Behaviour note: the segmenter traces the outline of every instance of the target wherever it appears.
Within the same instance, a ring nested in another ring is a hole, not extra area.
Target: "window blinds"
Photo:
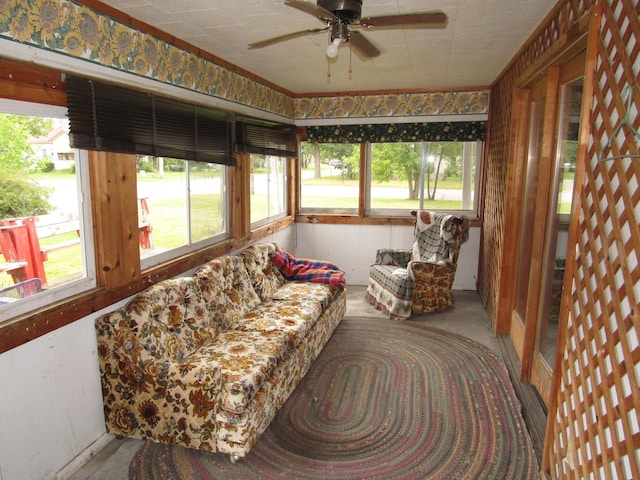
[[[296,157],[296,128],[292,126],[289,127],[274,123],[252,119],[237,119],[235,126],[236,151],[239,153],[252,153],[277,156],[282,157]]]
[[[295,129],[291,126],[247,118],[236,120],[234,116],[225,112],[78,77],[70,76],[66,78],[70,127],[70,141],[74,148],[158,156],[230,165],[235,165],[234,153],[258,153],[282,156],[295,156],[296,144]]]

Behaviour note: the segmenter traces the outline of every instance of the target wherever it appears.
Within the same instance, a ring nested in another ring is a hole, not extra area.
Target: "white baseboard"
[[[67,480],[92,458],[106,447],[115,437],[112,435],[105,433],[100,437],[58,472],[50,478],[48,477],[44,480]]]

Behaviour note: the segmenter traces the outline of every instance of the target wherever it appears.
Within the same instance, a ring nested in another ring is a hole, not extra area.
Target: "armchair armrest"
[[[412,251],[404,249],[378,249],[376,253],[376,259],[374,264],[381,265],[390,265],[397,266],[401,268],[406,268],[412,256]]]
[[[418,273],[425,273],[432,274],[438,272],[444,273],[456,270],[456,264],[444,261],[432,262],[414,261],[410,261],[407,267]]]
[[[444,277],[453,281],[456,269],[456,264],[454,264],[442,261],[438,262],[432,262],[410,261],[407,267],[409,272],[409,276],[417,283],[426,282],[432,282],[436,279]]]

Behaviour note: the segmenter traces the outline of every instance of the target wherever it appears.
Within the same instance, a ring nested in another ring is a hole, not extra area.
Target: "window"
[[[90,197],[86,151],[69,149],[68,125],[65,108],[2,100],[0,106],[0,150],[6,153],[0,157],[0,168],[3,172],[0,181],[0,297],[0,321],[33,309],[93,287],[95,282],[92,240]],[[59,162],[61,153],[65,162]]]
[[[396,143],[375,143],[371,145],[369,177],[369,212],[374,213],[384,210],[423,209],[453,211],[475,211],[477,203],[475,196],[477,183],[477,154],[481,149],[480,142],[431,142],[409,143],[400,142]]]
[[[287,188],[286,177],[286,158],[277,156],[252,154],[250,158],[251,166],[251,176],[250,181],[251,197],[250,201],[251,221],[252,224],[266,220],[271,220],[278,216],[285,215],[287,210],[286,197]]]
[[[365,173],[364,204],[367,213],[373,215],[385,214],[389,215],[404,214],[407,210],[426,209],[476,213],[478,203],[478,190],[482,141],[460,142],[406,142],[353,144],[343,143],[317,143],[303,142],[301,146],[301,210],[323,210],[335,213],[357,213],[360,195],[360,157],[364,157]]]
[[[342,213],[357,213],[359,198],[360,144],[338,143],[319,143],[301,142],[301,165],[301,210],[319,209]]]
[[[227,214],[225,204],[226,167],[219,164],[206,163],[155,157],[139,156],[137,163],[138,210],[139,224],[139,240],[143,269],[186,253],[192,247],[197,248],[223,238],[227,231]]]

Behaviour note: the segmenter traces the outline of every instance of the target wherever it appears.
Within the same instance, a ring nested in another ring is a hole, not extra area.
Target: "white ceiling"
[[[331,92],[412,89],[442,89],[454,87],[480,87],[490,85],[555,4],[557,0],[363,0],[362,17],[441,10],[449,16],[449,23],[445,29],[374,30],[366,32],[367,38],[383,52],[375,59],[363,61],[355,54],[351,55],[352,72],[349,76],[349,48],[343,44],[338,57],[331,65],[331,77],[327,76],[328,60],[325,54],[329,33],[301,37],[260,49],[248,50],[247,44],[284,34],[324,26],[319,20],[310,15],[284,5],[284,0],[101,0],[106,4],[192,44],[224,60],[297,94]]]

